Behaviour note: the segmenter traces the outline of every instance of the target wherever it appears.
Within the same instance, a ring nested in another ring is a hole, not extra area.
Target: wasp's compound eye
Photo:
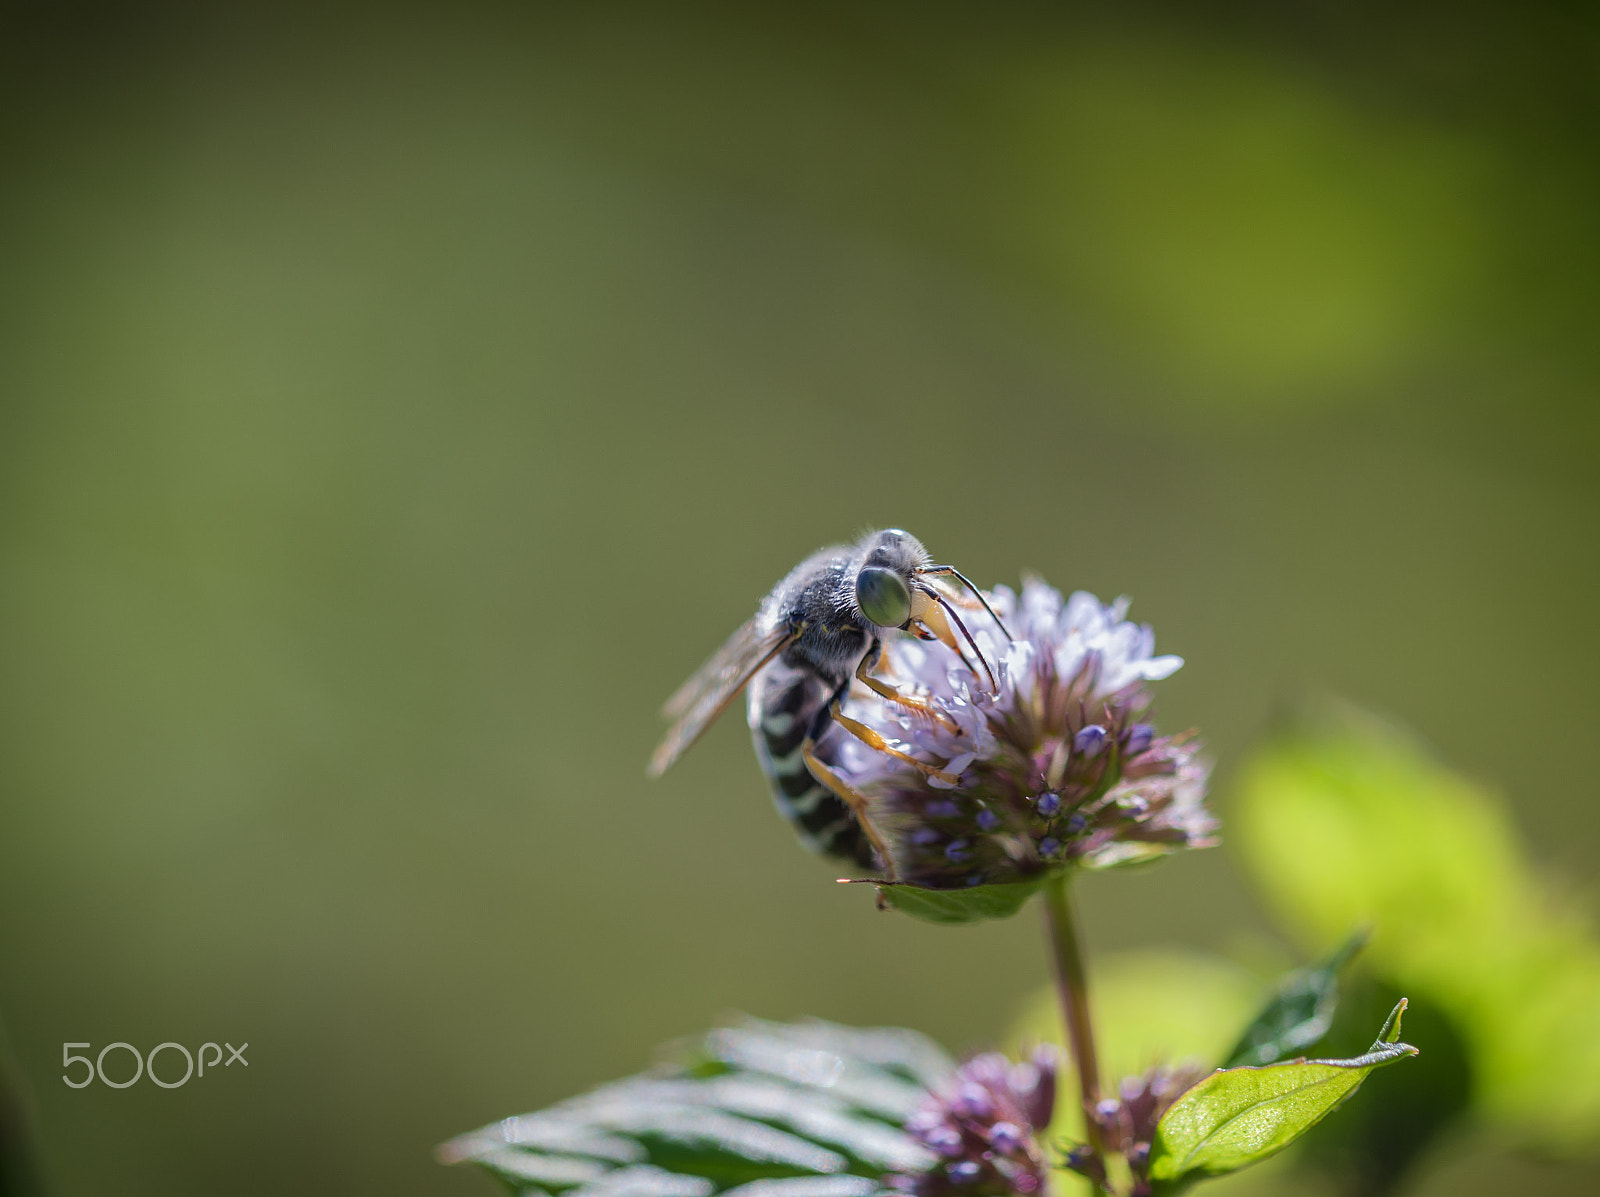
[[[874,624],[881,627],[900,627],[909,621],[911,612],[911,596],[908,582],[893,570],[875,567],[862,569],[856,580],[857,601],[863,615]]]

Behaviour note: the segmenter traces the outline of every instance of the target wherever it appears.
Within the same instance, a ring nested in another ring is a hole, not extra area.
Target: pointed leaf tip
[[[1401,1032],[1401,1021],[1404,1013],[1408,1006],[1408,998],[1401,997],[1391,1012],[1373,1045],[1373,1050],[1379,1050],[1383,1045],[1396,1043]]]

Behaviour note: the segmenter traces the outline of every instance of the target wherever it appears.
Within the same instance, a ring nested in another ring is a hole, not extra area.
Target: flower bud
[[[1123,1158],[1134,1181],[1130,1194],[1150,1194],[1150,1182],[1148,1173],[1151,1148],[1157,1124],[1178,1097],[1205,1074],[1205,1070],[1196,1066],[1158,1066],[1142,1075],[1124,1078],[1117,1087],[1118,1097],[1099,1100],[1092,1113],[1101,1146],[1106,1152]],[[1103,1162],[1085,1148],[1075,1148],[1065,1154],[1062,1166],[1102,1183],[1105,1175]]]
[[[994,1150],[1003,1154],[1008,1154],[1016,1150],[1022,1143],[1022,1133],[1018,1127],[1010,1122],[1001,1121],[994,1124],[990,1131],[990,1143]]]
[[[1055,1088],[1055,1057],[1052,1049],[1041,1048],[1028,1063],[1014,1064],[1000,1053],[985,1053],[966,1060],[946,1084],[928,1095],[920,1109],[907,1121],[904,1129],[942,1160],[921,1174],[885,1176],[885,1184],[915,1197],[1031,1197],[1047,1193],[1048,1162],[1038,1138],[1048,1126]]]

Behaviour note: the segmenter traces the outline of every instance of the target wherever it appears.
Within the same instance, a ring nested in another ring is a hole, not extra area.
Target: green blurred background
[[[903,524],[983,583],[1036,568],[1060,586],[1123,594],[1188,666],[1161,690],[1163,722],[1203,728],[1220,783],[1288,698],[1325,688],[1405,718],[1463,770],[1504,788],[1540,860],[1583,881],[1600,865],[1592,749],[1600,653],[1596,386],[1600,379],[1600,40],[1578,6],[1270,3],[967,6],[332,6],[8,4],[0,21],[0,1015],[47,1181],[61,1194],[490,1193],[487,1181],[430,1162],[439,1139],[637,1068],[659,1043],[733,1012],[912,1024],[960,1050],[1001,1034],[1045,972],[1033,919],[953,931],[886,916],[799,849],[770,807],[738,718],[727,719],[661,784],[643,779],[659,702],[806,551],[880,524]],[[1222,850],[1087,884],[1086,915],[1097,950],[1174,941],[1213,948],[1272,931]],[[61,1043],[249,1041],[248,1062],[173,1091],[64,1086]],[[1418,1192],[1587,1191],[1577,1169],[1491,1158],[1425,1180]]]

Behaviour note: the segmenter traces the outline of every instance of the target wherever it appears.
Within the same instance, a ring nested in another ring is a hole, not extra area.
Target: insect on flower
[[[868,815],[866,799],[840,775],[838,764],[848,736],[917,773],[954,785],[959,779],[939,762],[924,761],[896,747],[874,729],[844,713],[843,706],[855,681],[915,718],[938,724],[949,716],[872,675],[884,655],[885,635],[896,628],[941,643],[966,662],[957,629],[985,672],[991,690],[999,685],[956,607],[985,610],[1003,634],[1006,630],[982,594],[955,567],[933,564],[921,543],[905,531],[891,528],[866,535],[854,545],[825,548],[802,562],[775,586],[754,614],[663,706],[665,716],[675,721],[653,756],[648,772],[658,777],[682,755],[748,684],[749,726],[776,805],[812,849],[869,867],[894,859]],[[976,603],[955,591],[948,579],[964,584]]]

